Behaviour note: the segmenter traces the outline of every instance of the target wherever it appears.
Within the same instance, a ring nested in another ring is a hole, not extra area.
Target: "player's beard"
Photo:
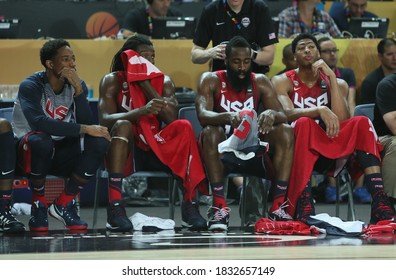
[[[244,71],[239,70],[237,71],[232,70],[228,65],[226,65],[227,75],[227,80],[230,84],[230,85],[235,91],[239,92],[243,90],[248,88],[251,84],[251,69]],[[239,76],[239,75],[242,71],[243,72],[245,76],[242,80]]]

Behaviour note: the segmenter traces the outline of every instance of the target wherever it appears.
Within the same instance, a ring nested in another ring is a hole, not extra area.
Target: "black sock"
[[[373,196],[373,194],[379,190],[383,190],[383,182],[382,175],[379,173],[373,173],[371,174],[366,174],[364,179],[364,183],[368,190],[371,195]]]
[[[273,197],[274,203],[272,204],[277,204],[277,206],[281,205],[284,202],[287,190],[288,184],[288,182],[284,181],[277,181],[275,187],[273,191]]]
[[[216,207],[221,208],[226,207],[226,203],[224,191],[224,183],[222,182],[218,183],[211,183],[211,186],[213,198],[213,205]]]

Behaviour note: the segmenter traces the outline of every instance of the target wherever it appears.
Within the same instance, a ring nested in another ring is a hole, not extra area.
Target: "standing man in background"
[[[171,0],[147,0],[147,5],[144,7],[134,8],[127,12],[124,18],[122,27],[121,32],[124,38],[126,38],[136,33],[143,34],[151,37],[153,30],[153,24],[152,19],[159,17],[179,17],[183,16],[182,12],[172,7],[171,6]]]
[[[396,202],[396,175],[395,171],[396,161],[396,100],[395,96],[396,90],[396,73],[392,73],[380,81],[377,87],[375,107],[374,110],[374,119],[373,123],[376,131],[379,137],[379,139],[384,149],[381,154],[382,158],[382,171],[385,191],[389,197],[390,201],[393,206]]]
[[[252,62],[252,72],[259,73],[266,73],[273,62],[275,49],[274,44],[278,43],[275,31],[273,27],[269,8],[265,2],[261,0],[217,0],[204,7],[199,19],[193,41],[193,45],[191,54],[193,64],[204,64],[211,60],[211,71],[215,71],[225,69],[225,47],[227,42],[234,36],[239,35],[243,37],[250,43],[252,50],[251,56]],[[212,41],[212,48],[207,48],[210,41]]]

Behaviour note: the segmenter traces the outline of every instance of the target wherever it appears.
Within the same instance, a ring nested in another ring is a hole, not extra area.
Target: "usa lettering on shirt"
[[[327,91],[316,98],[310,97],[305,97],[301,96],[296,92],[295,91],[294,98],[293,102],[295,106],[295,107],[302,108],[315,108],[321,106],[327,106],[329,103]]]

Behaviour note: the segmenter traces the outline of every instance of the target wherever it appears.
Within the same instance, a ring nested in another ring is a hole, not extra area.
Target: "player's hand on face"
[[[151,100],[145,105],[146,113],[147,111],[146,115],[153,114],[157,115],[159,113],[167,106],[167,102],[166,101],[162,99],[155,98]]]
[[[323,59],[320,59],[313,63],[312,67],[315,74],[316,74],[320,71],[321,72],[327,76],[329,77],[331,75],[335,75],[333,70],[329,67]]]
[[[61,78],[65,78],[73,87],[80,83],[80,79],[75,68],[67,67],[63,67],[59,74]]]
[[[320,117],[324,123],[326,127],[326,134],[330,137],[332,138],[337,137],[340,129],[340,123],[337,116],[327,107],[326,106],[322,106],[321,108],[320,106]]]
[[[75,95],[78,95],[82,93],[82,86],[80,82],[80,79],[77,72],[75,68],[69,67],[65,67],[58,73],[60,77],[65,79],[73,86],[76,91],[77,94]]]
[[[273,127],[275,120],[275,112],[272,110],[265,110],[258,116],[258,120],[259,132],[263,134],[268,134]]]

